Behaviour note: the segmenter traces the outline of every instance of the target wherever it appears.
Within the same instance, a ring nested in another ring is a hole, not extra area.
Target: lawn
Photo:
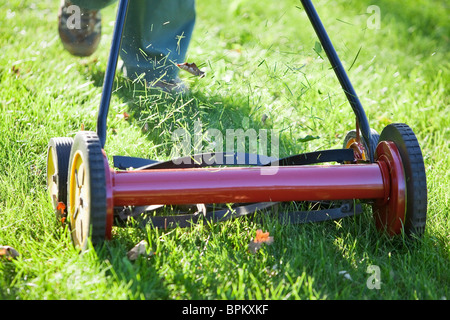
[[[46,146],[52,137],[72,137],[82,128],[94,131],[115,14],[115,5],[103,11],[103,37],[98,51],[89,58],[76,58],[64,51],[57,32],[57,6],[54,1],[0,0],[0,197],[0,245],[13,246],[21,255],[11,260],[0,258],[0,298],[10,300],[61,299],[262,299],[273,300],[296,299],[450,299],[450,146],[449,88],[450,8],[446,1],[430,0],[392,2],[387,0],[333,1],[314,1],[318,11],[367,113],[371,127],[380,132],[389,123],[407,123],[415,132],[421,146],[427,175],[428,197],[427,228],[422,238],[411,241],[402,236],[391,238],[377,231],[369,206],[361,216],[317,224],[282,226],[270,214],[247,217],[216,224],[200,224],[187,229],[113,228],[113,239],[100,248],[80,254],[73,248],[68,230],[56,220],[46,188]],[[194,122],[200,121],[203,129],[266,129],[279,131],[279,156],[341,147],[346,133],[354,127],[355,118],[299,1],[222,0],[197,2],[197,22],[187,59],[206,71],[206,77],[200,78],[180,73],[191,89],[188,95],[169,95],[152,91],[117,74],[108,121],[108,134],[105,150],[109,157],[120,154],[168,161],[177,150],[172,132],[183,127],[193,134]],[[249,253],[248,245],[258,229],[268,231],[275,241],[254,253]],[[150,255],[131,262],[126,253],[142,239],[148,242]],[[381,285],[378,289],[366,285],[374,267],[379,268]]]

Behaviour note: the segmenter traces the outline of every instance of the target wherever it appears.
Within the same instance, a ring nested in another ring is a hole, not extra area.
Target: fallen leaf
[[[19,256],[20,254],[13,248],[9,246],[0,246],[0,257],[4,257],[10,260]]]
[[[66,208],[65,204],[62,202],[58,202],[57,207],[56,209],[63,215]]]
[[[12,73],[13,73],[17,76],[15,77],[19,77],[20,75],[20,68],[18,67],[15,66],[17,65],[13,65],[11,69]]]
[[[127,256],[130,261],[134,261],[138,259],[139,256],[145,256],[149,257],[153,255],[155,253],[151,252],[150,254],[147,254],[147,249],[148,243],[144,240],[143,240],[140,242],[127,253]]]
[[[64,224],[66,220],[66,216],[65,212],[66,206],[63,202],[58,202],[58,203],[56,208],[59,214],[60,218],[60,222],[63,224]]]
[[[262,242],[266,243],[270,245],[273,241],[273,237],[270,237],[268,232],[263,233],[261,229],[258,229],[256,233],[256,236],[254,240],[252,241],[257,242]]]
[[[186,71],[194,75],[195,76],[199,76],[199,78],[203,78],[205,76],[205,72],[201,71],[197,66],[195,63],[190,63],[184,62],[186,63],[178,64],[176,65],[181,69]]]
[[[260,229],[259,228],[256,232],[256,237],[249,243],[248,247],[250,252],[255,254],[257,250],[259,250],[263,243],[265,243],[269,245],[273,243],[273,237],[269,236],[269,232],[264,232]]]
[[[127,112],[124,111],[123,113],[120,113],[115,116],[119,119],[128,120],[130,116]]]

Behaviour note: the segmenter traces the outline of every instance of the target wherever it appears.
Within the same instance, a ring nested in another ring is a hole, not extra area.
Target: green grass
[[[409,244],[402,236],[392,239],[376,231],[369,209],[361,216],[321,224],[282,226],[268,215],[235,220],[213,225],[199,225],[189,229],[153,230],[146,228],[113,228],[113,238],[102,249],[79,254],[72,246],[69,233],[56,222],[46,189],[46,148],[50,137],[73,136],[81,129],[94,130],[116,6],[104,10],[104,35],[99,49],[92,57],[81,59],[73,57],[63,50],[56,29],[56,4],[52,1],[0,1],[0,106],[0,245],[10,245],[20,252],[20,257],[11,261],[0,259],[0,299],[387,299],[448,299],[450,295],[449,143],[450,139],[449,94],[449,6],[443,1],[402,1],[401,5],[390,1],[315,1],[317,9],[346,68],[359,95],[373,128],[380,132],[390,122],[404,122],[412,127],[421,145],[426,167],[429,198],[427,229],[422,239]],[[172,97],[144,90],[139,84],[129,82],[118,74],[108,122],[107,154],[136,156],[162,160],[170,158],[173,151],[172,133],[178,128],[192,129],[194,121],[200,120],[204,129],[213,128],[221,130],[241,128],[275,129],[280,132],[280,156],[341,146],[346,132],[354,128],[354,116],[327,60],[321,59],[315,51],[317,39],[299,1],[236,1],[197,2],[198,19],[188,58],[208,73],[202,80],[181,74],[191,88],[191,95]],[[246,246],[260,227],[274,236],[274,243],[250,255]],[[129,262],[126,252],[143,239],[147,240],[154,255]],[[370,290],[366,285],[369,265],[380,266],[381,290]],[[379,5],[381,14],[381,29],[367,29],[368,5]],[[127,121],[119,116],[125,111],[131,115]],[[347,271],[352,280],[346,279],[339,271]]]

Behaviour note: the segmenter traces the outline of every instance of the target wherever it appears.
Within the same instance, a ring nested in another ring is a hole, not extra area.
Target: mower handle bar
[[[374,162],[373,148],[371,141],[371,133],[367,117],[360,101],[352,85],[331,41],[313,5],[310,0],[301,0],[302,4],[328,58],[337,77],[356,116],[357,126],[360,130],[368,150],[370,162]],[[97,122],[97,131],[101,144],[103,149],[106,141],[107,119],[108,111],[111,98],[113,84],[119,56],[123,31],[127,14],[129,0],[120,0],[118,6],[116,19],[108,62],[106,70]]]

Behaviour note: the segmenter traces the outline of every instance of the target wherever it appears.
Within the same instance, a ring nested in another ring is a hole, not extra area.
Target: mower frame
[[[97,121],[97,132],[81,131],[73,138],[53,138],[49,145],[47,178],[49,190],[59,218],[68,219],[74,244],[84,250],[90,241],[100,243],[112,237],[112,227],[116,220],[126,220],[131,216],[135,217],[151,208],[166,205],[212,204],[235,203],[244,204],[237,207],[208,212],[162,217],[145,217],[142,222],[158,228],[177,227],[188,227],[200,219],[221,221],[273,207],[280,202],[301,201],[319,203],[319,209],[279,214],[280,223],[302,223],[322,221],[352,216],[362,212],[361,204],[357,200],[372,206],[377,228],[393,235],[405,232],[409,235],[422,235],[425,228],[427,205],[425,168],[417,138],[406,124],[392,124],[386,127],[380,135],[370,127],[366,114],[328,35],[311,1],[301,0],[302,4],[352,108],[356,118],[356,130],[351,131],[344,140],[343,149],[321,151],[291,156],[283,159],[268,159],[258,155],[258,164],[248,163],[249,154],[227,153],[208,154],[210,161],[204,163],[205,155],[194,155],[189,158],[200,160],[190,165],[178,165],[173,161],[159,161],[132,157],[114,156],[114,167],[110,167],[105,150],[108,113],[129,0],[119,0],[116,19]],[[225,157],[232,157],[231,166],[223,167]],[[337,206],[323,206],[331,201],[338,201]],[[243,163],[236,160],[245,158],[244,166],[232,166]],[[338,162],[338,165],[321,164],[325,162]],[[63,192],[67,184],[67,194]]]

